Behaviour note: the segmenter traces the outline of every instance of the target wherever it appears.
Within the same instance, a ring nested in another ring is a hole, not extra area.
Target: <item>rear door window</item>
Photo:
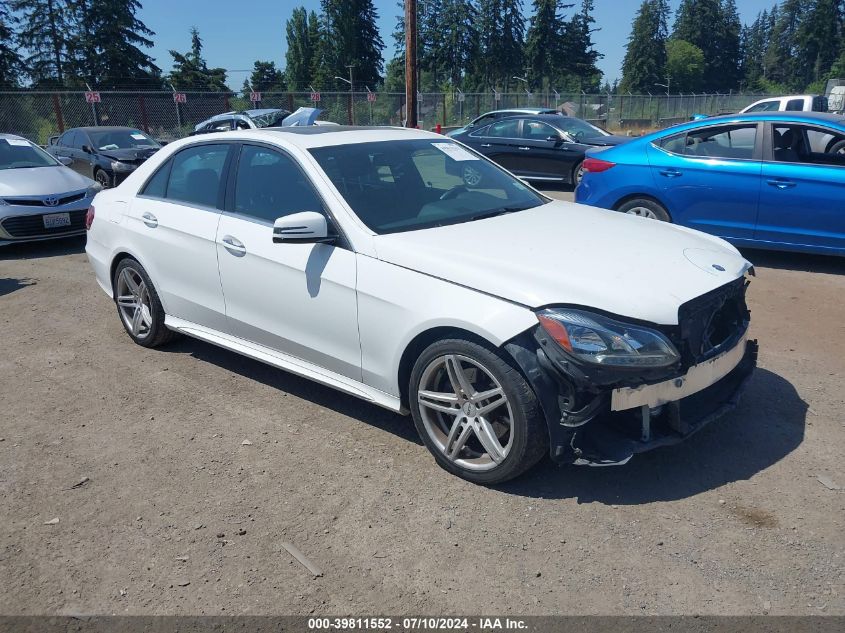
[[[220,196],[224,168],[229,148],[228,144],[204,144],[182,150],[173,157],[165,198],[169,200],[213,208],[217,207]]]
[[[753,158],[757,134],[757,124],[747,125],[723,126],[690,131],[686,136],[683,154],[687,156],[704,158],[749,159]]]
[[[793,99],[788,101],[785,110],[788,111],[804,111],[804,99]]]
[[[519,138],[520,136],[519,129],[520,119],[508,119],[496,123],[490,126],[482,135],[484,136],[498,138]]]

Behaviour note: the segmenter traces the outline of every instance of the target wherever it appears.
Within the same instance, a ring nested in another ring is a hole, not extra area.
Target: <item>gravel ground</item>
[[[0,584],[0,613],[7,614],[611,614],[845,614],[845,491],[841,452],[845,442],[845,260],[748,252],[759,273],[750,290],[754,334],[761,344],[760,365],[739,408],[683,445],[639,456],[623,468],[591,469],[542,464],[525,477],[494,490],[473,486],[439,469],[417,439],[410,420],[209,345],[186,339],[158,352],[134,346],[123,332],[114,308],[95,283],[79,241],[3,248],[0,252]],[[316,579],[283,548],[291,542],[324,573]]]

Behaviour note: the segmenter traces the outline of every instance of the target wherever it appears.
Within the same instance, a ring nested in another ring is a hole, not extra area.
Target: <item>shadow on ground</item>
[[[805,272],[845,275],[845,257],[773,251],[768,251],[752,249],[742,249],[742,255],[758,268],[767,268]]]
[[[498,487],[503,493],[536,498],[577,498],[581,503],[636,504],[685,498],[740,480],[746,480],[781,460],[802,443],[807,406],[790,383],[780,376],[764,369],[757,369],[738,408],[681,444],[634,457],[626,466],[611,468],[594,468],[556,465],[547,459],[521,478]],[[423,447],[410,420],[353,397],[242,356],[193,339],[182,339],[167,348],[169,352],[187,354],[349,417]]]
[[[19,260],[61,256],[84,253],[86,241],[85,235],[77,237],[11,244],[0,246],[0,260]]]
[[[15,291],[31,285],[35,285],[36,281],[28,279],[8,278],[0,278],[0,297],[11,293]]]

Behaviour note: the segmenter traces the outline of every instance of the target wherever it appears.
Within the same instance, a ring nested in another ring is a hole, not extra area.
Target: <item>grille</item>
[[[9,217],[2,220],[0,224],[9,235],[15,238],[38,237],[84,231],[86,210],[69,212],[71,226],[67,226],[45,229],[42,215]]]
[[[10,198],[4,199],[9,205],[47,207],[43,199],[19,199]],[[75,202],[84,198],[85,192],[63,197],[58,199],[58,204],[53,206],[59,206]]]
[[[745,300],[745,295],[747,284],[744,277],[694,299],[682,305],[679,311],[679,326],[669,335],[682,357],[682,363],[686,366],[697,364],[715,356],[732,346],[742,335],[748,327],[749,315]]]

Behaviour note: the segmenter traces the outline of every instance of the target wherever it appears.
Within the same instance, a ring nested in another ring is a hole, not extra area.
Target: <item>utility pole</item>
[[[418,90],[417,77],[417,0],[405,0],[405,42],[406,48],[405,71],[406,97],[405,101],[406,121],[406,127],[415,128],[418,122],[417,111],[417,94]]]

